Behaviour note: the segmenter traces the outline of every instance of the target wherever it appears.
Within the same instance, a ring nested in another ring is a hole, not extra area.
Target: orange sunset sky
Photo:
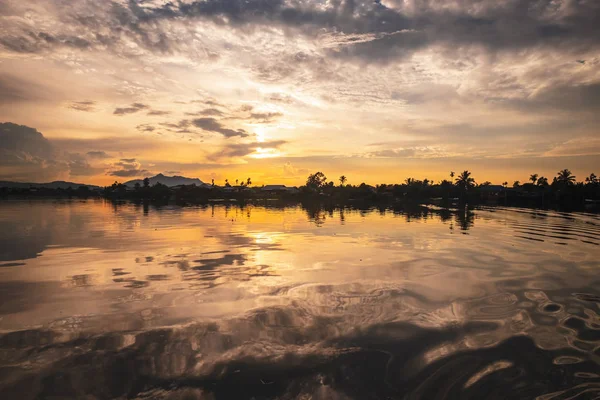
[[[526,181],[532,172],[552,178],[560,168],[570,168],[580,181],[592,172],[600,173],[600,2],[593,0],[424,1],[408,0],[354,1],[220,0],[186,1],[138,0],[2,0],[0,10],[0,180],[43,182],[59,179],[101,185],[162,173],[196,177],[206,182],[252,178],[254,184],[302,185],[309,173],[321,170],[334,182],[343,173],[351,184],[400,182],[408,177],[442,180],[452,171],[471,170],[477,182]]]

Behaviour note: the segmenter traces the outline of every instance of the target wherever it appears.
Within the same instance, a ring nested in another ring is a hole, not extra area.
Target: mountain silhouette
[[[33,188],[56,189],[66,189],[70,187],[73,189],[77,189],[81,186],[86,186],[90,189],[100,189],[99,186],[80,183],[69,182],[65,181],[56,181],[45,183],[14,182],[10,181],[0,181],[0,187],[14,188],[25,189]]]
[[[157,175],[152,177],[149,177],[150,185],[153,185],[157,183],[160,183],[170,187],[181,185],[190,185],[194,184],[198,186],[205,184],[198,178],[189,178],[181,176],[166,176],[162,174]],[[138,179],[125,182],[125,185],[132,187],[138,182],[143,187],[143,179]]]

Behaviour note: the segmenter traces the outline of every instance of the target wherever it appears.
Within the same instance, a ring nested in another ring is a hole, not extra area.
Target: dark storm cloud
[[[35,129],[25,126],[7,122],[8,123],[0,123],[0,165],[2,172],[0,175],[0,179],[31,180],[40,180],[53,179],[68,171],[68,165],[56,159],[56,152],[52,144],[39,132]]]
[[[200,118],[192,120],[193,125],[206,131],[211,132],[219,133],[228,138],[235,137],[245,137],[249,136],[247,132],[242,129],[235,130],[223,127],[220,122],[213,118]]]
[[[49,141],[39,132],[36,129],[8,122],[6,123],[0,123],[0,149],[18,152],[23,152],[35,157],[40,157],[47,158],[51,157],[54,151],[53,147]]]
[[[576,51],[599,47],[600,40],[600,1],[517,0],[506,2],[471,0],[440,2],[429,1],[413,2],[389,1],[385,6],[378,2],[357,2],[353,0],[327,2],[290,2],[282,0],[208,0],[188,2],[170,2],[154,7],[148,2],[131,0],[126,5],[115,2],[82,2],[72,6],[70,2],[58,3],[63,7],[72,7],[60,16],[62,23],[77,31],[77,35],[62,35],[45,32],[33,32],[26,23],[0,39],[0,44],[10,51],[36,53],[53,46],[65,46],[83,49],[108,47],[117,52],[123,51],[123,37],[133,40],[143,48],[165,53],[184,48],[188,42],[181,40],[180,32],[175,32],[162,22],[173,21],[193,22],[198,19],[210,20],[219,25],[227,25],[235,29],[248,30],[272,27],[294,30],[308,36],[330,35],[327,43],[332,55],[357,57],[370,62],[405,56],[417,49],[438,43],[454,46],[477,44],[492,50],[547,46],[561,46],[564,50]]]
[[[555,0],[541,0],[533,3],[528,0],[518,0],[500,4],[475,0],[468,0],[442,7],[435,2],[412,2],[411,7],[402,2],[393,2],[389,8],[374,2],[356,2],[352,0],[332,2],[326,7],[317,2],[290,3],[281,0],[205,0],[188,3],[181,3],[176,7],[171,3],[161,7],[141,9],[130,4],[131,9],[139,20],[147,21],[175,18],[207,18],[217,23],[245,29],[255,26],[273,25],[286,28],[295,28],[308,35],[313,36],[322,29],[357,35],[375,35],[367,38],[355,38],[356,43],[343,39],[335,43],[339,48],[333,54],[355,56],[371,60],[393,56],[402,56],[411,51],[433,43],[464,44],[480,44],[493,50],[497,49],[562,44],[579,48],[596,47],[600,38],[600,3],[592,1],[565,2],[562,7]]]
[[[274,141],[260,142],[227,144],[219,151],[208,156],[208,159],[214,161],[221,159],[240,157],[244,157],[253,153],[258,149],[277,149],[288,142],[284,140],[272,140]]]
[[[79,111],[90,112],[95,110],[95,104],[97,104],[93,101],[82,101],[78,102],[74,102],[69,105],[69,108]]]
[[[102,160],[112,157],[104,151],[97,150],[85,151],[90,148],[109,148],[114,151],[123,151],[128,149],[153,148],[139,143],[138,139],[127,140],[115,138],[85,140],[65,139],[49,141],[36,129],[12,123],[0,123],[0,180],[12,180],[30,182],[50,181],[60,179],[64,179],[70,176],[91,176],[99,174],[108,169],[110,175],[126,177],[148,174],[150,172],[143,168],[140,162],[134,158],[124,158],[110,165],[96,164]]]
[[[136,113],[142,110],[150,108],[148,107],[150,106],[140,103],[133,103],[128,107],[120,108],[116,108],[113,113],[115,115],[119,115],[119,116]]]

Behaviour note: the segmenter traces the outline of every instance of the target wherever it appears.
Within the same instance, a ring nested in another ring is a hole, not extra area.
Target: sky
[[[526,181],[533,172],[551,178],[561,169],[570,168],[579,180],[600,169],[600,2],[596,0],[378,0],[374,1],[242,0],[1,0],[0,13],[0,180],[39,182],[62,180],[102,185],[158,174],[181,175],[219,184],[251,178],[254,184],[302,185],[310,172],[322,171],[335,182],[343,173],[350,184],[403,182],[407,177],[435,180],[448,179],[450,171],[471,170],[477,182]]]

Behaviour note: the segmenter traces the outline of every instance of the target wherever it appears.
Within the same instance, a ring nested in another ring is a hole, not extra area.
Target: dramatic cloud
[[[58,176],[107,168],[89,179],[107,183],[109,174],[136,174],[143,169],[174,170],[206,176],[244,164],[267,181],[276,177],[287,156],[298,170],[329,168],[332,173],[386,180],[404,169],[428,170],[428,178],[445,178],[447,173],[432,174],[429,168],[457,169],[458,159],[475,172],[497,166],[497,175],[511,169],[497,160],[513,159],[509,166],[531,167],[530,159],[588,156],[593,169],[600,169],[600,154],[595,141],[600,115],[600,2],[592,0],[449,0],[318,1],[314,0],[106,0],[40,0],[33,2],[3,0],[0,11],[0,120],[15,121],[43,128],[54,149],[51,156],[18,157]],[[120,158],[135,156],[144,166],[118,166],[109,158],[86,153],[100,149]],[[83,154],[82,159],[74,160],[63,154]],[[167,166],[176,153],[179,165]],[[285,154],[276,148],[286,141]],[[569,160],[579,166],[583,160]]]
[[[112,165],[112,169],[109,173],[109,175],[120,177],[138,177],[144,175],[144,176],[153,174],[149,171],[141,168],[141,164],[134,158],[130,159],[122,159]]]
[[[245,137],[249,136],[245,130],[241,129],[234,130],[223,127],[220,122],[213,118],[200,118],[192,120],[192,124],[195,126],[209,132],[213,132],[221,134],[227,138],[236,137]]]
[[[119,115],[119,116],[136,113],[142,110],[149,108],[150,107],[146,105],[141,103],[132,103],[130,107],[120,108],[116,108],[113,113],[115,115]]]
[[[56,151],[52,145],[41,133],[34,129],[29,127],[10,123],[0,123],[0,179],[7,180],[13,179],[27,181],[43,179],[54,179],[68,172],[68,165],[56,159]]]
[[[600,7],[596,1],[563,1],[543,0],[533,3],[527,0],[516,0],[500,4],[490,1],[409,2],[391,0],[379,2],[358,2],[351,0],[324,3],[315,1],[291,2],[280,0],[258,0],[236,1],[211,0],[178,2],[150,2],[133,0],[128,2],[107,1],[100,4],[90,1],[68,4],[70,13],[65,8],[62,19],[70,28],[60,32],[48,33],[41,27],[34,31],[24,23],[15,24],[0,40],[0,44],[11,51],[19,53],[36,53],[59,47],[82,50],[108,47],[116,50],[122,46],[124,40],[132,41],[142,48],[163,53],[182,47],[181,38],[169,29],[168,21],[182,21],[191,22],[200,19],[243,31],[254,28],[292,29],[304,35],[321,38],[323,45],[340,55],[356,56],[371,60],[405,56],[407,52],[440,43],[459,46],[477,44],[493,49],[508,49],[541,46],[558,46],[584,48],[597,47],[600,36],[598,30]],[[58,2],[58,8],[67,6]]]

